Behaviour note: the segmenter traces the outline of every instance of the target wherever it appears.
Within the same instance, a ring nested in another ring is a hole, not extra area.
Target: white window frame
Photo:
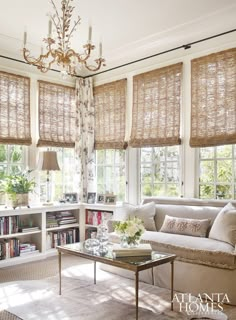
[[[236,183],[235,179],[236,173],[236,167],[234,170],[234,162],[236,162],[236,157],[235,153],[236,148],[236,144],[235,144],[233,145],[232,146],[232,157],[228,158],[217,158],[216,155],[217,146],[213,147],[214,153],[214,154],[213,158],[200,159],[200,148],[198,148],[196,153],[197,159],[197,166],[196,170],[197,180],[197,196],[199,199],[203,199],[201,198],[200,197],[200,185],[205,185],[201,183],[200,182],[200,170],[201,162],[212,160],[214,164],[214,182],[209,184],[212,185],[214,189],[214,198],[211,199],[217,199],[216,190],[217,185],[221,184],[222,185],[226,185],[231,187],[232,188],[232,192],[233,198],[225,198],[225,200],[235,199],[236,197],[235,191],[236,187]],[[231,183],[219,183],[217,180],[217,161],[219,160],[231,160],[232,164],[232,179]]]
[[[127,149],[122,151],[126,152],[125,153],[125,159],[124,163],[125,167],[125,191],[124,200],[122,201],[127,201],[128,197],[128,192],[129,194],[128,187],[128,153],[129,153]],[[102,165],[97,163],[97,151],[99,151],[100,150],[96,150],[95,154],[95,158],[96,176],[96,190],[98,194],[97,188],[98,186],[97,177],[98,167],[111,167],[113,168],[118,167],[115,163],[115,158],[113,158],[113,165]],[[105,148],[104,150],[106,151]],[[109,150],[108,148],[107,150]],[[109,191],[111,191],[110,189]]]
[[[182,145],[176,146],[179,147],[179,157],[178,161],[179,167],[179,197],[182,197],[183,195],[183,170],[182,166],[183,160],[183,147]],[[140,147],[138,154],[138,166],[137,171],[139,179],[139,191],[138,195],[139,197],[139,201],[142,201],[142,197],[144,198],[147,196],[142,196],[142,191],[141,170],[141,149]],[[166,192],[167,185],[168,185],[166,177],[166,169],[165,171],[165,181],[166,182],[160,183],[164,185]],[[166,152],[166,148],[168,148],[169,147],[165,147],[165,159],[164,163],[166,164],[166,156],[167,158]],[[153,180],[153,173],[152,176],[152,183],[151,181],[152,186],[154,185]],[[152,154],[152,158],[151,165],[153,164],[153,152]],[[166,197],[168,197],[167,194]],[[170,162],[172,161],[167,161]]]

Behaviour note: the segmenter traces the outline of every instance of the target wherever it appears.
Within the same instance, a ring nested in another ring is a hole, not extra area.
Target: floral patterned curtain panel
[[[94,112],[93,91],[92,78],[88,78],[84,79],[76,79],[76,131],[75,146],[76,168],[77,182],[79,193],[79,200],[82,202],[87,202],[87,191],[95,191],[95,165],[94,142]]]

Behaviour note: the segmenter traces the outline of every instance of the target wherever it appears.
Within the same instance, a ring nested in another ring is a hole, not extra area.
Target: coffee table
[[[94,261],[94,284],[96,284],[96,262],[98,262],[128,270],[133,271],[135,275],[135,291],[136,313],[136,320],[138,320],[138,307],[139,277],[139,272],[148,269],[152,268],[152,281],[154,285],[153,271],[153,267],[170,262],[171,266],[171,277],[170,281],[171,285],[171,310],[173,310],[174,271],[174,261],[177,255],[152,251],[151,257],[130,257],[114,258],[112,254],[112,245],[109,245],[109,250],[107,254],[99,254],[99,252],[94,252],[86,251],[83,242],[79,243],[80,242],[61,246],[57,246],[59,263],[59,295],[61,295],[61,261],[62,253],[69,254],[88,259]]]

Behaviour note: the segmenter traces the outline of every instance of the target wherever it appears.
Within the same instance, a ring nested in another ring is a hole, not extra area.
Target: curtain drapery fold
[[[94,191],[95,187],[95,166],[94,143],[94,112],[93,91],[93,87],[92,78],[88,78],[84,79],[81,78],[76,80],[76,127],[75,146],[76,168],[76,175],[77,185],[79,192],[79,200],[82,202],[87,202],[87,198],[88,190]]]

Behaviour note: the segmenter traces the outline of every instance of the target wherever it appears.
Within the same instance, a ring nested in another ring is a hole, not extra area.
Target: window
[[[50,181],[52,181],[51,186],[52,196],[52,200],[57,201],[62,198],[64,193],[76,192],[75,187],[74,189],[75,165],[74,148],[58,148],[54,147],[49,149],[57,152],[57,156],[58,162],[60,169],[60,171],[54,171],[50,172],[51,178],[50,176]],[[46,171],[40,171],[40,201],[42,202],[46,201],[47,188],[46,184],[46,180],[47,176]]]
[[[27,147],[19,145],[6,145],[0,144],[0,179],[2,179],[4,175],[13,173],[17,173],[25,169],[26,167],[26,151]],[[0,204],[4,204],[4,198],[5,196],[0,194]]]
[[[107,192],[110,193],[114,192],[114,195],[117,195],[117,201],[124,201],[126,193],[126,176],[125,167],[126,169],[125,162],[125,150],[120,150],[109,149],[105,150],[96,150],[96,162],[97,184],[97,193],[103,194]]]
[[[236,145],[223,145],[223,146],[200,148],[199,156],[200,158],[199,179],[199,198],[212,199],[235,199],[236,197]]]
[[[141,183],[141,198],[152,196],[179,196],[181,193],[180,180],[180,166],[179,162],[180,154],[180,146],[170,146],[168,147],[157,147],[141,148],[141,175],[140,179]]]

